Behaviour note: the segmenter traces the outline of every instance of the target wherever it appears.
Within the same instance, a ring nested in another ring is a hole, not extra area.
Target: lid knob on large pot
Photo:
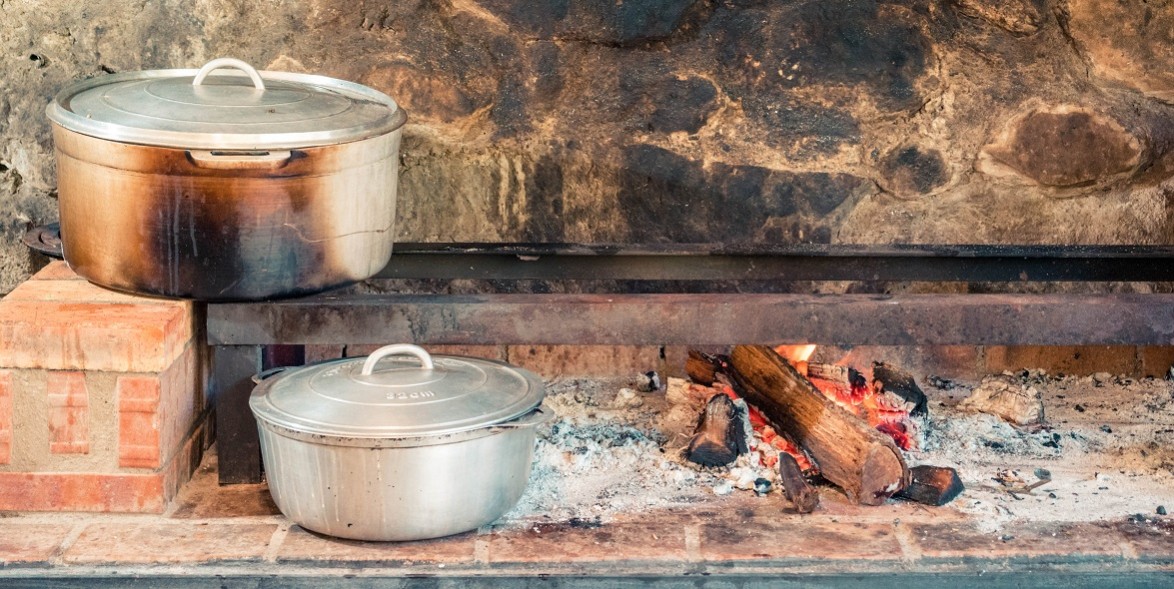
[[[424,349],[409,343],[381,347],[365,358],[347,358],[286,370],[261,380],[250,399],[250,405],[258,419],[293,430],[321,435],[372,438],[398,438],[450,434],[508,422],[531,412],[541,404],[545,394],[543,380],[529,371],[498,361],[456,356],[432,356]]]
[[[215,70],[222,68],[232,68],[240,70],[246,73],[249,77],[256,89],[264,91],[265,87],[263,80],[255,68],[241,60],[226,57],[214,59],[200,68],[194,77],[192,83],[193,86],[200,86],[208,75]]]

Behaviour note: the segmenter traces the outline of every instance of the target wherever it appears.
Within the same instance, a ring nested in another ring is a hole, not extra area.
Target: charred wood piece
[[[899,397],[912,406],[911,415],[916,416],[925,416],[928,411],[928,401],[925,394],[916,383],[912,375],[901,369],[882,362],[875,362],[873,366],[873,389],[879,392],[889,393]]]
[[[893,440],[864,421],[831,401],[769,346],[735,346],[731,356],[732,376],[743,384],[747,400],[763,411],[767,418],[788,433],[814,458],[824,477],[844,489],[850,498],[862,504],[879,506],[909,483],[909,474],[903,456]]]
[[[704,466],[723,466],[731,463],[740,455],[748,451],[744,425],[745,411],[737,407],[730,397],[724,394],[717,394],[710,399],[701,415],[693,436],[686,450],[686,459]]]
[[[708,386],[713,385],[717,378],[717,372],[721,370],[721,362],[718,357],[693,349],[689,349],[686,361],[685,369],[687,374],[692,381],[696,383]]]
[[[933,506],[942,506],[955,498],[965,489],[955,469],[950,467],[941,467],[925,465],[910,468],[911,483],[896,496],[901,498]]]
[[[862,388],[867,385],[867,381],[863,375],[858,371],[852,367],[831,364],[815,363],[808,363],[807,368],[807,377],[814,378],[835,382],[850,388]]]
[[[784,494],[793,505],[798,513],[810,513],[819,505],[819,495],[817,490],[806,481],[798,464],[794,457],[784,452],[779,454],[779,466],[780,478]]]

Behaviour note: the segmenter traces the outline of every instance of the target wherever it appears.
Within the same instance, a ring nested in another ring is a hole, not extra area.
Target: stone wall
[[[26,226],[56,220],[52,147],[43,107],[56,91],[74,80],[107,72],[197,66],[219,55],[239,57],[264,68],[310,72],[357,81],[389,93],[408,110],[411,120],[405,137],[398,235],[403,240],[679,241],[1038,243],[1173,243],[1170,204],[1174,191],[1174,5],[1170,0],[970,0],[893,2],[800,0],[784,2],[667,0],[403,0],[395,3],[354,0],[91,0],[0,0],[0,294],[29,275],[31,260],[18,241]]]

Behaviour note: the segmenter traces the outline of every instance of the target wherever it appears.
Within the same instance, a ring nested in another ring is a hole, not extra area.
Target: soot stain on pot
[[[355,262],[362,255],[342,247],[339,237],[351,231],[335,206],[337,185],[330,180],[354,153],[333,147],[291,151],[291,158],[276,170],[222,170],[197,167],[186,150],[127,145],[61,132],[61,144],[79,164],[75,174],[92,174],[87,180],[61,183],[73,193],[71,202],[92,201],[106,203],[106,209],[68,224],[70,244],[70,262],[82,276],[110,288],[131,293],[223,301],[298,296],[357,281],[370,265]]]

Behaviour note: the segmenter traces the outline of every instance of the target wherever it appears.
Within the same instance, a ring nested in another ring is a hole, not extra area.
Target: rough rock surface
[[[997,144],[987,147],[985,153],[1024,176],[1044,185],[1064,187],[1095,183],[1135,169],[1141,154],[1140,141],[1107,116],[1079,108],[1062,107],[1051,111],[1033,110],[1014,123]]]
[[[56,220],[52,147],[44,106],[57,90],[78,79],[110,72],[197,66],[217,56],[235,56],[264,68],[317,73],[364,83],[390,94],[408,109],[397,234],[401,240],[700,241],[820,242],[1167,243],[1174,227],[1168,204],[1174,194],[1174,104],[1170,104],[1174,10],[1167,0],[1015,0],[788,2],[689,0],[614,1],[412,0],[397,3],[331,0],[157,0],[153,2],[6,0],[0,9],[0,294],[28,275],[33,260],[19,243],[26,226]],[[1063,145],[1062,158],[1047,157],[1055,145]],[[1053,120],[1065,107],[1080,112]]]
[[[1069,27],[1074,38],[1083,46],[1096,74],[1106,80],[1121,84],[1170,103],[1174,103],[1174,4],[1168,0],[1072,0],[1069,9]]]

